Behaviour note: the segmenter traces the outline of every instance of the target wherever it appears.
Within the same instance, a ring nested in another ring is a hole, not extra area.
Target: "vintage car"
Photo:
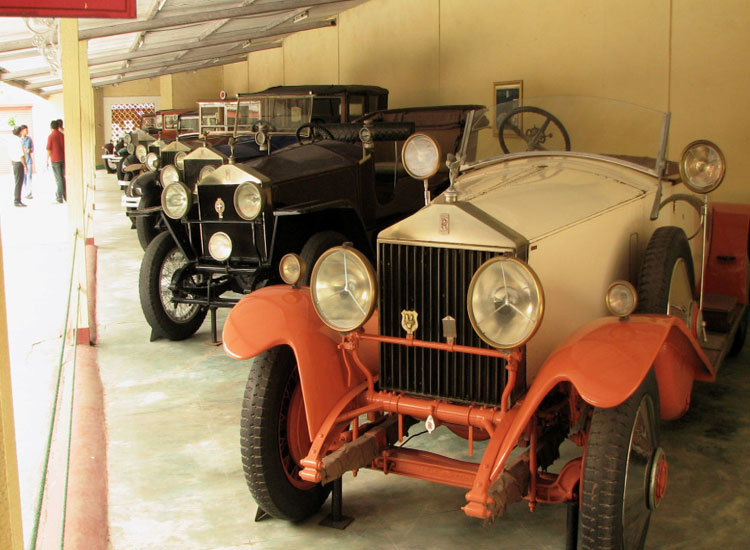
[[[424,194],[444,189],[448,182],[447,170],[426,181],[427,190],[402,170],[398,162],[383,162],[369,152],[381,140],[392,145],[414,133],[415,121],[359,124],[309,124],[297,129],[300,143],[249,161],[232,163],[218,151],[203,146],[184,157],[182,175],[176,167],[162,169],[160,221],[168,231],[155,236],[146,249],[140,272],[140,296],[143,313],[152,328],[152,338],[184,339],[192,335],[202,323],[208,310],[212,312],[212,329],[215,333],[215,308],[233,306],[242,295],[278,280],[278,262],[287,252],[296,252],[311,265],[320,253],[332,245],[350,241],[371,258],[375,257],[374,239],[376,232],[424,206]],[[427,108],[419,123],[424,127],[432,117],[440,121],[440,132],[452,131],[451,145],[463,131],[466,114],[477,106],[449,106],[441,109]],[[255,138],[259,144],[272,145],[288,119],[269,116],[265,122],[270,134],[259,128]],[[364,126],[365,149],[356,143]],[[300,111],[311,104],[307,95]],[[318,134],[333,139],[318,140]],[[452,128],[445,124],[452,119]]]
[[[200,135],[187,134],[179,140],[192,149],[209,144],[223,155],[240,162],[268,154],[298,141],[297,131],[301,126],[305,135],[309,134],[309,123],[335,123],[348,122],[361,116],[364,108],[383,109],[387,106],[388,91],[377,86],[355,85],[314,85],[310,86],[278,86],[259,92],[240,94],[233,100],[199,102]],[[145,249],[151,239],[166,228],[154,208],[159,206],[162,188],[158,171],[168,164],[156,158],[148,163],[142,155],[140,161],[144,166],[142,173],[131,179],[122,202],[137,231],[140,244]],[[145,168],[158,173],[154,174],[145,173]],[[259,134],[263,143],[255,138]]]
[[[274,517],[297,521],[316,513],[334,487],[333,507],[341,503],[341,475],[364,468],[456,486],[467,516],[493,521],[513,502],[525,498],[532,512],[537,503],[568,503],[568,548],[595,550],[642,549],[651,517],[665,494],[668,474],[667,453],[659,441],[659,420],[679,418],[688,409],[694,380],[713,381],[726,354],[743,346],[746,327],[749,205],[709,203],[707,193],[721,184],[726,166],[721,150],[708,140],[687,143],[678,163],[666,160],[669,114],[622,103],[591,98],[556,97],[526,100],[502,118],[496,137],[465,131],[460,152],[450,161],[451,186],[427,206],[378,234],[376,263],[347,243],[324,251],[314,265],[292,254],[278,262],[286,285],[267,286],[243,298],[230,312],[223,329],[223,348],[236,360],[252,359],[241,415],[241,453],[247,484],[260,509]],[[428,435],[441,426],[466,440],[468,456],[481,444],[481,456],[468,460],[418,448],[420,439],[404,441],[411,425]],[[426,138],[403,152],[404,167],[425,174],[434,170],[440,154]]]
[[[175,139],[178,135],[178,126],[179,116],[183,114],[194,114],[195,109],[165,109],[159,110],[152,113],[148,113],[141,116],[140,129],[153,135],[161,137],[162,139],[169,140]]]

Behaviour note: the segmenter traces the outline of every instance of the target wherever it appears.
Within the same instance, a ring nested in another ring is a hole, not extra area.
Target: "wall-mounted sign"
[[[136,0],[7,0],[0,0],[0,16],[21,16],[75,18],[136,18]]]

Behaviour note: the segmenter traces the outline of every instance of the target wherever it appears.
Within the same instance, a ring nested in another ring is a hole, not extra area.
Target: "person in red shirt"
[[[66,185],[64,171],[64,136],[60,129],[61,121],[57,120],[53,120],[50,125],[52,131],[48,137],[47,146],[47,166],[51,163],[53,172],[57,183],[56,196],[57,203],[63,203],[66,199]]]

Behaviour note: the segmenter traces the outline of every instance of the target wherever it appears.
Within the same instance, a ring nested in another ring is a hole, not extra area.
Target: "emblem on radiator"
[[[450,234],[450,214],[441,214],[440,218],[440,222],[439,233],[444,234]]]
[[[215,211],[218,213],[219,219],[223,219],[223,214],[225,210],[225,205],[224,201],[220,198],[218,198],[215,203]]]
[[[411,335],[417,330],[418,326],[418,312],[410,310],[402,310],[401,315],[401,325],[407,334]]]

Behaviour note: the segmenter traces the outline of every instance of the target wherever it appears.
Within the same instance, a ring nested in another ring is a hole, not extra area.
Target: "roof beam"
[[[118,75],[127,75],[132,73],[155,70],[165,68],[165,62],[156,62],[130,66],[114,68],[90,73],[91,80],[104,77]],[[175,63],[174,66],[197,63],[202,61],[223,60],[230,57],[242,61],[246,60],[247,51],[222,54],[203,54],[196,56],[192,56],[181,59],[179,64]],[[63,83],[60,78],[53,78],[40,81],[33,81],[24,86],[26,90],[34,90],[52,86]],[[256,47],[255,51],[262,49],[267,49],[280,47],[280,43]]]
[[[291,9],[295,9],[307,6],[311,7],[328,4],[339,3],[343,0],[278,0],[273,2],[223,10],[213,10],[176,16],[159,18],[147,21],[143,21],[92,28],[79,31],[79,39],[84,40],[163,28],[212,21],[272,13]],[[0,51],[4,51],[4,45],[0,45]]]
[[[239,56],[235,57],[229,57],[221,59],[214,63],[208,62],[193,63],[165,68],[158,70],[147,72],[143,74],[126,76],[122,78],[114,78],[103,81],[92,82],[93,87],[101,87],[118,83],[149,78],[161,77],[165,75],[204,69],[240,62],[244,60],[245,56]]]
[[[323,22],[314,22],[306,24],[282,27],[270,31],[260,32],[244,31],[218,34],[214,37],[204,40],[150,48],[142,50],[89,59],[89,66],[99,65],[103,64],[177,52],[182,51],[227,44],[243,42],[248,40],[273,37],[296,32],[332,26],[336,24],[336,20],[327,20]],[[255,51],[248,47],[245,52]]]

